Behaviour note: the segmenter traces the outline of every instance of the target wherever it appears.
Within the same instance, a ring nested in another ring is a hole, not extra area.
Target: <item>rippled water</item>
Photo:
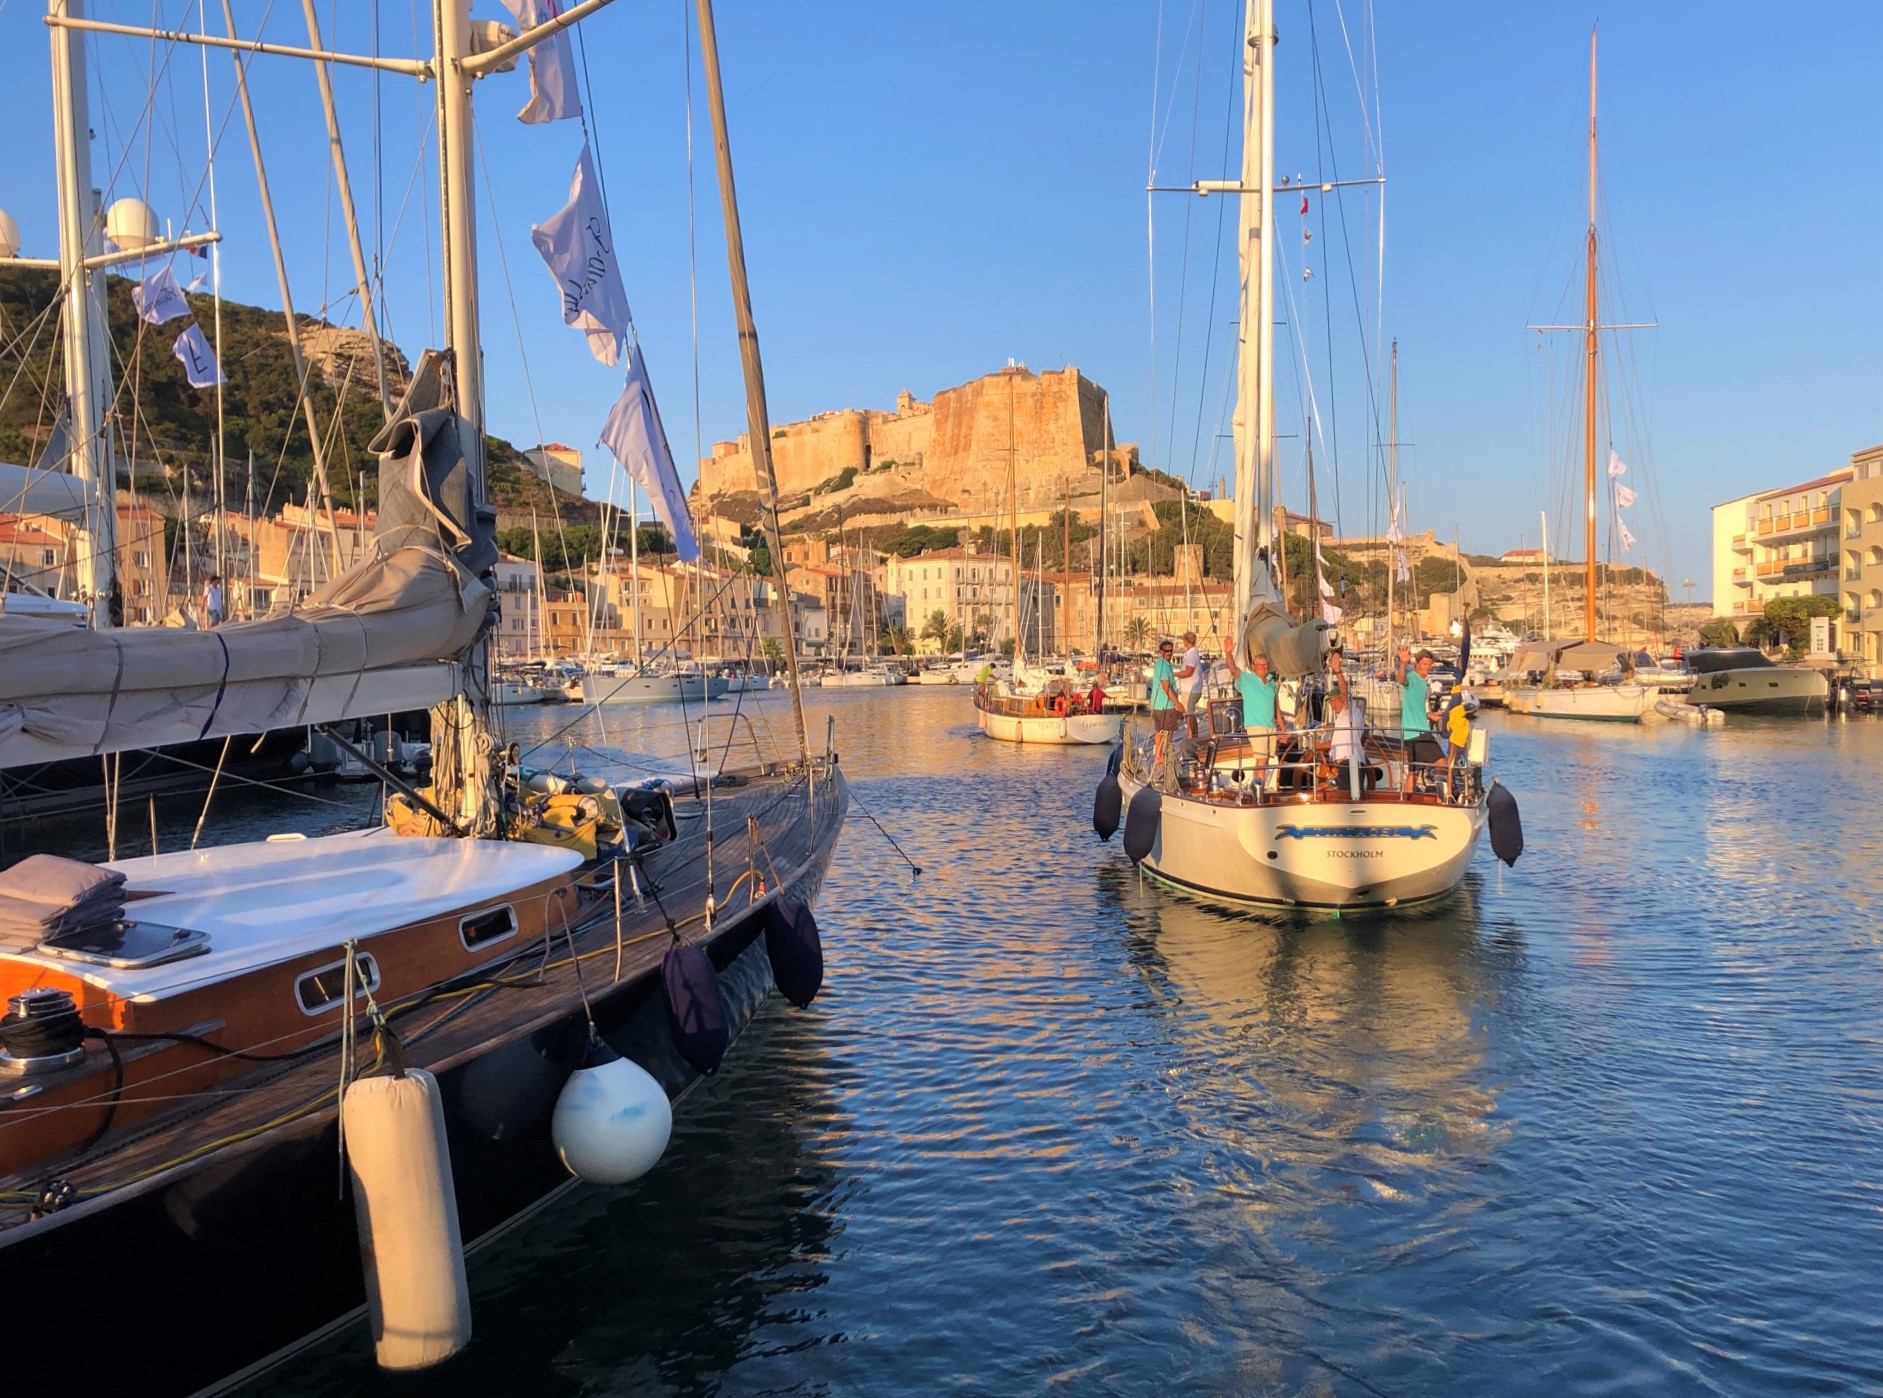
[[[1583,729],[1492,718],[1493,765],[1522,801],[1529,851],[1507,872],[1484,849],[1455,899],[1416,917],[1269,920],[1221,914],[1145,883],[1089,830],[1090,798],[1105,752],[1011,747],[976,735],[965,689],[821,693],[858,799],[820,908],[831,975],[809,1012],[769,1005],[718,1077],[685,1099],[664,1165],[632,1191],[580,1191],[479,1257],[472,1269],[477,1340],[442,1371],[395,1383],[376,1376],[359,1332],[328,1344],[259,1387],[294,1392],[738,1393],[1017,1392],[1764,1392],[1883,1388],[1883,1046],[1875,793],[1883,779],[1883,725],[1734,719],[1724,731]],[[666,709],[571,734],[604,753],[641,752],[677,734]],[[925,866],[915,881],[862,814],[867,809]],[[546,734],[569,717],[549,710],[515,719],[519,731]],[[785,733],[779,695],[759,706]]]

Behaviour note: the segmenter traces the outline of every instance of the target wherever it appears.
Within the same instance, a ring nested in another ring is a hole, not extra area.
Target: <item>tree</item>
[[[957,624],[948,628],[944,642],[946,652],[957,653],[964,652],[966,639],[963,628]]]
[[[894,623],[887,627],[883,635],[884,642],[896,656],[906,655],[911,648],[912,637],[907,627],[901,623]]]
[[[997,621],[991,613],[979,612],[972,617],[972,630],[969,637],[977,648],[984,646],[991,636]]]
[[[1765,605],[1762,620],[1766,622],[1765,634],[1770,634],[1787,644],[1794,653],[1802,653],[1808,645],[1811,619],[1818,616],[1833,617],[1839,615],[1841,608],[1835,596],[1811,595],[1800,597],[1781,597],[1768,600]]]
[[[1146,649],[1146,644],[1153,629],[1149,618],[1141,614],[1131,619],[1125,629],[1126,637],[1130,642],[1134,651],[1142,651]]]
[[[1738,629],[1730,620],[1723,618],[1716,618],[1699,627],[1698,635],[1702,645],[1714,647],[1733,647],[1740,645],[1741,639]]]
[[[923,639],[936,641],[940,647],[951,631],[945,610],[937,609],[930,613],[922,625],[920,634]]]
[[[766,636],[761,638],[759,648],[761,655],[775,666],[784,660],[784,653],[783,646],[779,638],[775,636]]]

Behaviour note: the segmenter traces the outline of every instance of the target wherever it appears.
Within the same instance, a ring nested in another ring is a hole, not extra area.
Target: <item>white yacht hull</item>
[[[1796,715],[1824,712],[1830,691],[1826,676],[1814,670],[1783,666],[1762,666],[1718,671],[1698,677],[1687,697],[1688,702],[1733,712]]]
[[[1575,720],[1638,723],[1659,696],[1659,690],[1641,685],[1589,685],[1577,687],[1550,688],[1527,686],[1507,690],[1506,706],[1510,711],[1538,717]]]
[[[1457,886],[1469,864],[1487,817],[1488,796],[1469,806],[1407,803],[1399,800],[1305,801],[1247,806],[1167,794],[1162,799],[1157,837],[1140,867],[1154,878],[1214,900],[1253,905],[1341,910],[1396,907],[1444,896]],[[1118,777],[1126,811],[1143,783],[1123,772]]]
[[[541,704],[545,697],[543,691],[535,686],[516,681],[498,680],[491,686],[490,703],[499,706],[517,706]]]
[[[990,738],[1018,743],[1068,745],[1106,744],[1116,742],[1120,737],[1125,716],[1121,714],[1085,714],[1064,716],[1017,717],[995,713],[977,707],[977,718],[981,731]]]
[[[667,702],[703,702],[716,694],[704,677],[697,675],[598,676],[589,681],[590,702],[600,704],[649,704]],[[716,681],[717,694],[724,694],[725,681]]]

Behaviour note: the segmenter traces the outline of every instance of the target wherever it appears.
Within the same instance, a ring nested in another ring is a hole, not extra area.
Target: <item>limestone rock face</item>
[[[894,411],[847,409],[772,428],[772,455],[782,500],[852,489],[880,499],[915,498],[981,512],[1006,507],[1010,455],[1021,509],[1056,504],[1068,489],[1076,497],[1096,489],[1103,440],[1102,391],[1072,367],[1037,374],[1016,365],[939,393],[928,404],[903,391]],[[736,497],[758,488],[747,434],[732,442],[719,442],[701,463],[697,492],[703,502]]]

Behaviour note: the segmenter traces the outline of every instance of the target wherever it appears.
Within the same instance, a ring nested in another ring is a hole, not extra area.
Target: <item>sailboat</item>
[[[488,729],[495,517],[485,503],[470,98],[475,81],[561,31],[575,10],[506,41],[469,21],[469,0],[434,0],[432,51],[420,60],[343,57],[433,80],[440,158],[447,348],[427,352],[379,442],[380,526],[368,556],[294,611],[200,633],[100,633],[42,620],[0,615],[0,763],[256,732],[285,719],[318,724],[392,707],[433,706],[433,784],[419,790],[386,771],[393,828],[269,840],[88,865],[44,855],[0,875],[0,1074],[0,1261],[49,1299],[8,1359],[15,1381],[36,1392],[70,1381],[75,1355],[135,1356],[140,1392],[190,1392],[228,1381],[332,1327],[369,1315],[381,1364],[421,1368],[462,1348],[471,1330],[462,1254],[572,1182],[628,1180],[665,1150],[670,1097],[711,1070],[775,981],[799,1004],[814,994],[823,963],[809,906],[822,884],[848,804],[834,753],[811,753],[790,650],[798,753],[744,768],[722,786],[624,785],[520,769]],[[82,0],[50,0],[66,292],[83,309],[94,283]],[[699,6],[752,435],[776,553],[776,488],[708,0]],[[93,1290],[104,1267],[115,1295],[144,1299],[100,1312],[65,1300]],[[150,40],[268,51],[236,38],[148,33]],[[75,421],[95,435],[103,404],[81,400]],[[67,338],[80,378],[92,369],[84,337]],[[214,1298],[208,1309],[161,1298]]]
[[[1027,667],[1026,632],[1022,602],[1023,563],[1019,540],[1017,490],[1010,379],[1010,439],[1007,493],[1010,513],[1012,591],[1010,616],[1015,650],[1011,673],[976,684],[973,700],[980,732],[991,738],[1010,742],[1055,745],[1099,745],[1117,742],[1123,729],[1124,714],[1092,711],[1087,694],[1079,692],[1070,665],[1062,676]]]
[[[1447,894],[1460,882],[1495,802],[1506,830],[1515,819],[1515,800],[1488,777],[1488,735],[1478,729],[1460,772],[1444,773],[1432,739],[1403,742],[1395,730],[1366,729],[1360,743],[1335,743],[1327,729],[1255,736],[1243,731],[1240,699],[1209,701],[1194,740],[1172,733],[1169,752],[1159,765],[1148,719],[1133,718],[1094,799],[1094,825],[1103,839],[1116,832],[1122,814],[1126,853],[1146,875],[1214,902],[1342,910],[1397,907]],[[1264,657],[1282,681],[1320,673],[1329,642],[1327,624],[1319,619],[1298,626],[1287,612],[1271,568],[1274,538],[1273,247],[1275,40],[1272,0],[1247,0],[1243,38],[1244,145],[1238,183],[1198,185],[1197,192],[1239,194],[1241,287],[1235,438],[1235,643],[1244,669]]]
[[[1633,651],[1599,639],[1597,620],[1597,399],[1600,331],[1608,327],[1599,322],[1598,285],[1596,70],[1596,35],[1590,32],[1590,92],[1588,146],[1588,226],[1586,240],[1586,320],[1575,329],[1585,336],[1584,433],[1584,500],[1586,529],[1584,639],[1522,652],[1512,660],[1511,674],[1529,676],[1533,682],[1508,689],[1507,705],[1512,711],[1547,718],[1638,723],[1659,698],[1659,687],[1638,682],[1633,675]]]

